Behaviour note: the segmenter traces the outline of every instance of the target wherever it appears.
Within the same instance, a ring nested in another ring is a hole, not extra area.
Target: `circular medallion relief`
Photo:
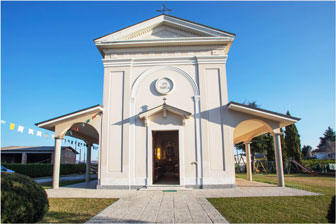
[[[163,95],[165,95],[173,91],[174,87],[174,82],[170,78],[164,77],[165,78],[161,78],[156,81],[155,87],[157,92]]]

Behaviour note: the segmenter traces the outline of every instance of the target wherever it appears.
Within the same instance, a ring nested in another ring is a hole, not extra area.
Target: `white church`
[[[247,179],[252,180],[250,145],[252,138],[269,132],[274,136],[274,140],[278,186],[284,186],[284,182],[280,136],[280,128],[298,122],[298,118],[262,109],[253,108],[239,103],[229,101],[228,95],[226,65],[229,51],[235,38],[235,34],[169,15],[163,14],[95,39],[96,46],[101,54],[104,70],[103,105],[98,105],[38,123],[38,127],[50,130],[55,132],[55,143],[53,181],[53,188],[59,188],[60,152],[62,140],[66,134],[81,139],[89,145],[87,155],[87,182],[89,177],[92,144],[99,144],[98,173],[97,188],[118,189],[135,189],[162,186],[178,186],[194,188],[236,188],[235,176],[234,145],[243,142],[246,148],[247,160]]]

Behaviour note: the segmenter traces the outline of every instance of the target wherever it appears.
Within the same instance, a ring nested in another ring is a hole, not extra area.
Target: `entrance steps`
[[[193,189],[189,188],[184,187],[186,186],[176,185],[161,185],[157,184],[157,185],[146,186],[142,188],[138,189],[141,191],[164,191],[169,192],[169,191],[173,192],[178,191],[189,191]]]

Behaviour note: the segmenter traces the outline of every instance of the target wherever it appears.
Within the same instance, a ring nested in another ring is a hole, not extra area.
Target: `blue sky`
[[[319,139],[328,126],[335,128],[335,2],[166,2],[167,7],[173,9],[171,15],[235,33],[236,38],[230,50],[227,65],[227,72],[229,99],[238,102],[256,101],[263,108],[282,113],[288,110],[294,115],[303,119],[297,123],[302,145],[317,146]],[[18,145],[54,145],[53,140],[9,130],[9,122],[38,130],[34,123],[58,116],[97,104],[102,104],[103,68],[100,54],[93,43],[93,39],[158,15],[155,10],[161,8],[162,2],[5,2],[1,1],[1,119],[6,121],[1,130],[1,146]],[[94,151],[93,158],[98,155]]]

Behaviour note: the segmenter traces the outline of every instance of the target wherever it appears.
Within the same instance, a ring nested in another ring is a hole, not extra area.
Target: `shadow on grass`
[[[81,223],[85,222],[91,218],[94,217],[90,214],[86,213],[82,213],[78,214],[79,213],[63,212],[51,211],[46,214],[41,222],[42,223]]]

